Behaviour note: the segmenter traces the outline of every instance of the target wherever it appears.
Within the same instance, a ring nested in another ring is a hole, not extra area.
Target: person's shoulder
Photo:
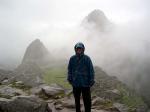
[[[91,57],[86,54],[84,54],[85,59],[86,58],[90,58]]]
[[[90,56],[89,56],[85,54],[84,53],[84,57],[87,59],[91,59]]]
[[[75,55],[73,55],[69,58],[72,59],[73,59],[77,56]]]

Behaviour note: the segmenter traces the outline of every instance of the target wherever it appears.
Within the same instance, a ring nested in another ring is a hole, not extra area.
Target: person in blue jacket
[[[85,48],[83,43],[79,42],[74,46],[75,54],[76,55],[71,56],[69,61],[68,68],[68,75],[67,79],[70,84],[72,85],[73,89],[73,93],[75,101],[76,111],[77,112],[81,112],[80,107],[80,98],[82,92],[82,94],[84,104],[85,112],[91,112],[91,93],[90,89],[94,84],[95,83],[94,78],[94,68],[91,60],[90,57],[84,54]]]

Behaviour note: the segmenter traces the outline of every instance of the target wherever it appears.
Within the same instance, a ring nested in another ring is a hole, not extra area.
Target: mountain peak
[[[96,9],[94,10],[90,13],[89,14],[88,16],[101,17],[105,17],[106,19],[106,17],[103,11],[99,10],[100,9]]]
[[[82,25],[87,28],[88,27],[92,27],[90,26],[94,27],[93,26],[97,29],[101,31],[105,31],[107,29],[107,25],[108,27],[111,23],[106,16],[104,12],[98,9],[96,9],[94,10],[87,15],[84,19]]]
[[[88,14],[87,18],[90,23],[90,21],[93,22],[102,22],[100,23],[105,22],[109,21],[108,20],[103,11],[99,10],[100,9],[96,9],[94,10],[90,13]]]
[[[34,62],[38,64],[39,65],[49,62],[50,58],[51,57],[49,52],[42,42],[38,39],[35,39],[35,40],[31,42],[27,48],[23,58],[22,63],[29,62]]]
[[[41,42],[40,39],[39,40],[38,38],[33,41],[34,42]]]
[[[44,46],[42,42],[41,43],[40,39],[35,39],[35,40],[31,42],[30,46],[33,46],[31,47],[36,46],[34,47],[40,46]]]

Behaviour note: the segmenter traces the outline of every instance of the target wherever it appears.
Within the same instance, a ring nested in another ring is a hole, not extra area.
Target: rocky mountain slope
[[[125,110],[125,108],[130,112],[135,111],[142,112],[146,112],[147,110],[146,111],[147,106],[140,95],[137,92],[130,88],[125,84],[118,80],[117,77],[113,76],[110,76],[100,68],[99,67],[95,67],[96,77],[95,76],[96,82],[92,89],[95,94],[100,97],[108,100],[113,103],[114,106],[116,103],[123,106]]]
[[[75,105],[73,95],[72,93],[72,89],[64,88],[63,85],[53,84],[49,85],[45,84],[38,85],[31,87],[30,87],[21,81],[15,81],[8,84],[1,84],[0,87],[0,112],[18,112],[22,111],[22,109],[26,112],[75,112]],[[115,77],[112,77],[108,75],[98,67],[95,67],[96,73],[96,81],[95,85],[91,88],[92,96],[92,112],[147,112],[147,106],[143,101],[140,96],[137,95],[137,94],[130,90]],[[84,107],[83,102],[81,96],[81,107],[82,111],[84,111]]]
[[[45,72],[47,72],[45,68],[54,68],[60,66],[60,61],[55,60],[46,48],[42,42],[38,39],[36,39],[28,46],[25,53],[21,64],[17,68],[12,71],[0,70],[0,112],[75,112],[75,105],[73,96],[72,92],[72,88],[65,88],[63,84],[62,85],[57,83],[46,84],[43,76]],[[113,76],[110,76],[104,71],[99,67],[94,67],[95,71],[95,79],[96,83],[94,85],[91,89],[92,97],[92,112],[148,112],[148,107],[145,103],[140,95]],[[84,19],[81,25],[88,30],[98,30],[98,32],[105,32],[109,31],[112,24],[107,18],[103,12],[99,10],[94,10],[86,17]],[[84,111],[84,107],[83,102],[81,96],[81,106],[82,112]],[[62,76],[62,70],[60,70],[57,75],[57,77]],[[67,64],[65,61],[61,61],[61,67]],[[55,71],[54,71],[47,75],[53,75]]]
[[[1,74],[0,87],[0,112],[21,112],[23,109],[23,112],[75,112],[75,107],[74,100],[72,92],[72,88],[64,88],[63,85],[55,84],[47,85],[49,84],[44,83],[43,78],[43,73],[46,71],[42,67],[41,63],[44,59],[39,56],[40,57],[37,56],[34,60],[34,52],[37,52],[37,49],[33,47],[34,49],[28,47],[26,51],[32,54],[32,56],[28,55],[28,53],[25,54],[25,57],[22,62],[14,71],[10,71],[0,70]],[[95,67],[95,77],[96,81],[95,85],[91,88],[92,96],[92,112],[147,112],[148,109],[146,104],[143,101],[140,96],[139,96],[133,91],[129,89],[121,82],[115,77],[110,76],[105,73],[100,67]],[[82,111],[84,110],[84,106],[82,101],[81,99],[82,105],[81,103]],[[39,39],[33,42],[34,43],[35,42],[39,43]],[[44,50],[46,55],[48,52]],[[32,52],[30,52],[29,48],[30,48]],[[44,46],[41,48],[45,48]]]

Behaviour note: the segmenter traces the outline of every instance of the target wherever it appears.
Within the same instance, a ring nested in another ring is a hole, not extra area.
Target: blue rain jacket
[[[72,86],[77,87],[90,87],[95,83],[94,78],[94,70],[92,62],[89,56],[88,56],[83,53],[79,56],[77,54],[72,56],[71,57],[69,61],[68,68],[68,75],[67,79]]]

